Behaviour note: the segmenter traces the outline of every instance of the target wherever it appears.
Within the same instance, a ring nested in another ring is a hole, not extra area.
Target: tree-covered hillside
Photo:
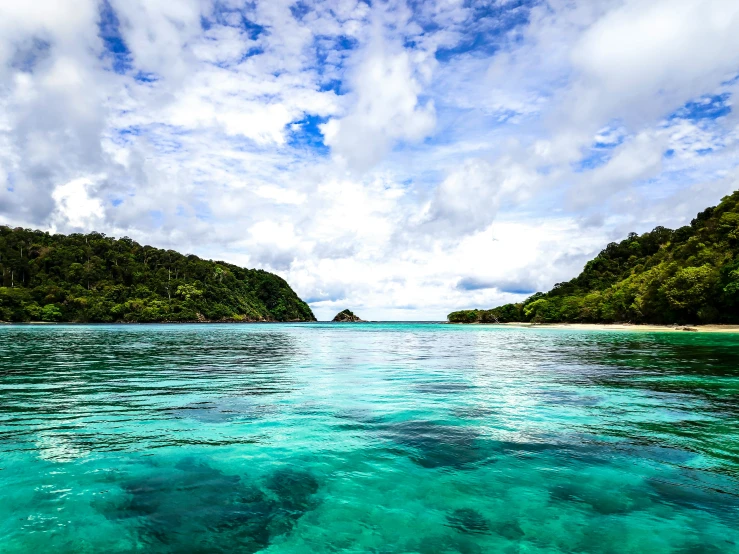
[[[128,238],[114,239],[98,233],[63,235],[52,235],[39,231],[0,227],[0,321],[156,322],[163,321],[311,321],[316,319],[307,304],[301,300],[282,278],[262,270],[246,269],[222,262],[207,261],[198,257],[141,245]]]
[[[568,282],[556,284],[549,293],[536,293],[521,304],[510,304],[489,310],[466,310],[449,314],[448,321],[459,323],[490,322],[622,322],[671,324],[692,322],[713,323],[739,323],[739,191],[735,191],[717,206],[704,210],[688,225],[673,231],[660,226],[640,236],[634,233],[619,243],[611,243],[592,260],[588,262],[580,275]]]

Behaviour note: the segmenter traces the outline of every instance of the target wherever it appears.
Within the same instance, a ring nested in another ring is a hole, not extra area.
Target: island
[[[546,293],[538,292],[522,302],[485,310],[477,309],[457,311],[447,315],[450,323],[610,323],[623,322],[645,324],[739,324],[739,190],[723,198],[718,206],[708,208],[697,215],[690,224],[675,230],[659,227],[641,235],[632,233],[620,243],[611,243],[586,265],[580,275],[569,281],[555,284],[552,290]]]
[[[366,320],[363,320],[348,309],[345,309],[337,314],[332,321],[335,322],[363,322]]]
[[[15,322],[221,322],[316,321],[309,305],[299,298],[286,281],[276,275],[260,269],[247,269],[221,261],[205,260],[193,255],[141,245],[127,237],[115,239],[100,233],[64,235],[0,226],[0,321]]]

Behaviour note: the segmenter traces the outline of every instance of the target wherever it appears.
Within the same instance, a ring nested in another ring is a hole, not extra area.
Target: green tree
[[[300,299],[283,279],[266,271],[243,268],[220,261],[203,260],[198,257],[141,245],[126,237],[116,240],[99,233],[63,235],[51,235],[45,232],[0,226],[0,321],[31,321],[44,320],[109,322],[114,321],[170,321],[221,320],[310,321],[315,319],[310,307]]]
[[[511,304],[488,310],[470,310],[449,314],[449,320],[463,322],[514,321],[552,322],[565,321],[611,322],[618,321],[665,323],[696,321],[709,322],[739,323],[739,190],[723,199],[719,205],[702,211],[687,225],[674,231],[661,226],[641,235],[633,233],[619,243],[610,243],[594,258],[586,263],[582,272],[572,280],[556,284],[549,293],[537,293],[520,304]]]
[[[663,291],[671,306],[679,310],[696,312],[707,303],[710,298],[713,289],[718,282],[718,273],[716,269],[707,264],[699,267],[689,267],[681,269],[671,278],[667,280],[663,286]]]
[[[63,315],[59,307],[53,304],[48,304],[43,306],[41,314],[41,320],[48,322],[57,322],[63,320]]]
[[[176,295],[183,297],[186,301],[190,301],[192,299],[198,298],[202,296],[203,292],[192,285],[188,284],[184,284],[177,287]]]

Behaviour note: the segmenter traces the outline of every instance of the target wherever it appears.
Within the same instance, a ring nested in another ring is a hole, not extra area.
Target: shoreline
[[[0,325],[161,325],[174,325],[197,324],[207,325],[208,324],[232,324],[236,325],[253,324],[280,324],[289,323],[293,324],[306,323],[318,323],[318,321],[296,320],[277,321],[275,320],[245,320],[241,321],[233,320],[192,320],[188,321],[152,321],[148,322],[130,321],[98,322],[68,321],[57,321],[53,322],[39,321],[25,321],[21,322],[7,321],[0,321]]]
[[[606,324],[594,323],[542,323],[512,322],[510,323],[454,323],[454,325],[485,325],[540,329],[553,329],[619,331],[646,332],[691,332],[714,333],[739,333],[739,325],[731,324],[680,325],[639,324],[619,323]]]
[[[490,326],[529,329],[549,329],[595,331],[648,332],[665,332],[669,333],[680,332],[739,334],[739,324],[671,325],[616,323],[605,324],[595,323],[531,323],[527,322],[483,323],[478,322],[466,323],[454,323],[447,321],[410,322],[402,321],[374,322],[370,321],[354,322],[308,321],[293,320],[289,321],[235,321],[231,320],[209,321],[195,321],[121,322],[96,323],[67,321],[57,322],[32,321],[26,322],[16,322],[0,321],[0,326],[44,326],[67,325],[123,325],[127,326],[136,325],[181,325],[192,324],[205,325],[212,324],[245,325],[253,324],[262,325],[278,324],[343,323],[420,323],[468,326]]]

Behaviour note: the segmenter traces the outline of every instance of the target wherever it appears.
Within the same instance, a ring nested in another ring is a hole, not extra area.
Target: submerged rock
[[[382,426],[383,433],[396,443],[412,449],[408,456],[416,463],[424,468],[450,468],[463,469],[482,463],[494,461],[490,458],[490,452],[484,448],[484,442],[475,428],[468,426],[452,426],[429,421],[415,420],[411,421],[393,423]]]
[[[490,532],[490,526],[488,521],[477,511],[471,508],[458,509],[447,515],[447,520],[449,525],[461,532],[471,534],[486,534]]]
[[[510,541],[520,541],[525,534],[518,521],[511,518],[499,521],[491,522],[475,509],[469,508],[460,508],[446,515],[447,524],[462,534],[473,535],[496,534]]]
[[[345,309],[337,314],[332,321],[335,322],[364,322],[359,316],[355,315],[351,310]]]
[[[307,471],[288,469],[279,469],[269,474],[260,482],[246,482],[237,475],[228,475],[201,460],[185,459],[172,468],[157,468],[122,483],[123,497],[98,507],[109,520],[129,520],[135,527],[140,540],[146,545],[148,552],[239,552],[250,554],[266,549],[276,537],[289,533],[299,519],[316,505],[315,496],[320,483]]]

